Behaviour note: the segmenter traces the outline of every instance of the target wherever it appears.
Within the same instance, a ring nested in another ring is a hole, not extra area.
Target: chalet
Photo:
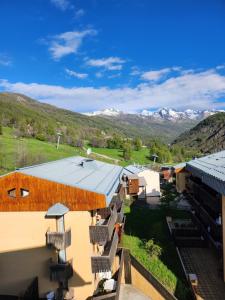
[[[158,202],[160,197],[160,178],[159,173],[150,169],[140,166],[133,165],[129,165],[124,168],[124,170],[126,173],[128,177],[132,177],[136,176],[139,180],[140,184],[140,188],[138,192],[138,199],[145,200],[149,204]]]
[[[103,278],[109,280],[108,289],[115,289],[118,273],[121,266],[117,248],[121,234],[124,221],[122,200],[124,196],[124,189],[120,179],[124,171],[122,167],[80,157],[73,157],[42,164],[23,168],[0,177],[0,236],[1,240],[0,251],[0,295],[10,296],[20,296],[30,287],[39,294],[30,299],[46,298],[51,299],[86,299],[94,294],[98,293],[98,284]]]
[[[187,162],[185,166],[181,165],[175,168],[177,182],[176,184],[178,192],[186,191],[193,209],[193,216],[201,225],[211,245],[213,245],[217,251],[218,255],[223,258],[223,276],[225,282],[225,220],[225,150],[217,153],[213,154]]]

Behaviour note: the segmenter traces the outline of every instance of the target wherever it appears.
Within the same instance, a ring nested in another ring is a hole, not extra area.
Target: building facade
[[[123,169],[121,167],[80,157],[74,157],[35,166],[23,168],[16,171],[0,177],[0,235],[1,239],[0,252],[0,295],[23,295],[34,279],[38,278],[38,293],[40,298],[53,297],[60,299],[72,299],[83,300],[99,292],[99,282],[103,279],[116,284],[115,274],[120,266],[117,248],[121,235],[124,222],[123,209],[124,188],[121,179]]]

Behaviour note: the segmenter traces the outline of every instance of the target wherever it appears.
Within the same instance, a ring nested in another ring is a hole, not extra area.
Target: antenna
[[[62,133],[58,132],[57,133],[57,137],[58,135],[57,142],[57,149],[59,149],[60,139],[60,138],[62,135]]]

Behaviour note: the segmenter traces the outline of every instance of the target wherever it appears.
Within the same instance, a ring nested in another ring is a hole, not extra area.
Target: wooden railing
[[[115,207],[114,208],[111,212],[111,214],[109,218],[102,224],[89,226],[89,230],[90,238],[91,243],[103,243],[108,241],[111,239],[114,228],[114,226],[117,220],[117,211]]]
[[[51,245],[55,247],[56,249],[61,250],[62,250],[70,246],[71,244],[71,229],[70,229],[65,232],[47,232],[46,235],[46,241],[47,245]]]
[[[64,264],[60,263],[51,263],[50,266],[50,280],[53,281],[58,281],[58,282],[67,280],[73,276],[73,272],[72,263],[70,262],[68,262]]]
[[[114,231],[113,237],[111,241],[107,242],[107,243],[104,248],[104,251],[102,255],[96,255],[91,257],[92,274],[93,273],[106,272],[111,270],[112,263],[114,259],[116,253],[119,240],[118,235],[116,231]]]
[[[100,293],[100,294],[98,293],[94,294],[92,298],[94,300],[106,300],[104,299],[111,300],[117,300],[119,299],[120,289],[122,277],[124,261],[124,256],[122,247],[117,250],[116,256],[120,257],[119,258],[119,267],[118,269],[112,277],[116,282],[116,289],[110,292]]]

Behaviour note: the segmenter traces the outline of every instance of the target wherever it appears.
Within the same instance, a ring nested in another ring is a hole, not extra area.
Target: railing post
[[[124,271],[125,283],[128,284],[132,284],[131,269],[131,264],[130,253],[128,249],[124,249]]]

